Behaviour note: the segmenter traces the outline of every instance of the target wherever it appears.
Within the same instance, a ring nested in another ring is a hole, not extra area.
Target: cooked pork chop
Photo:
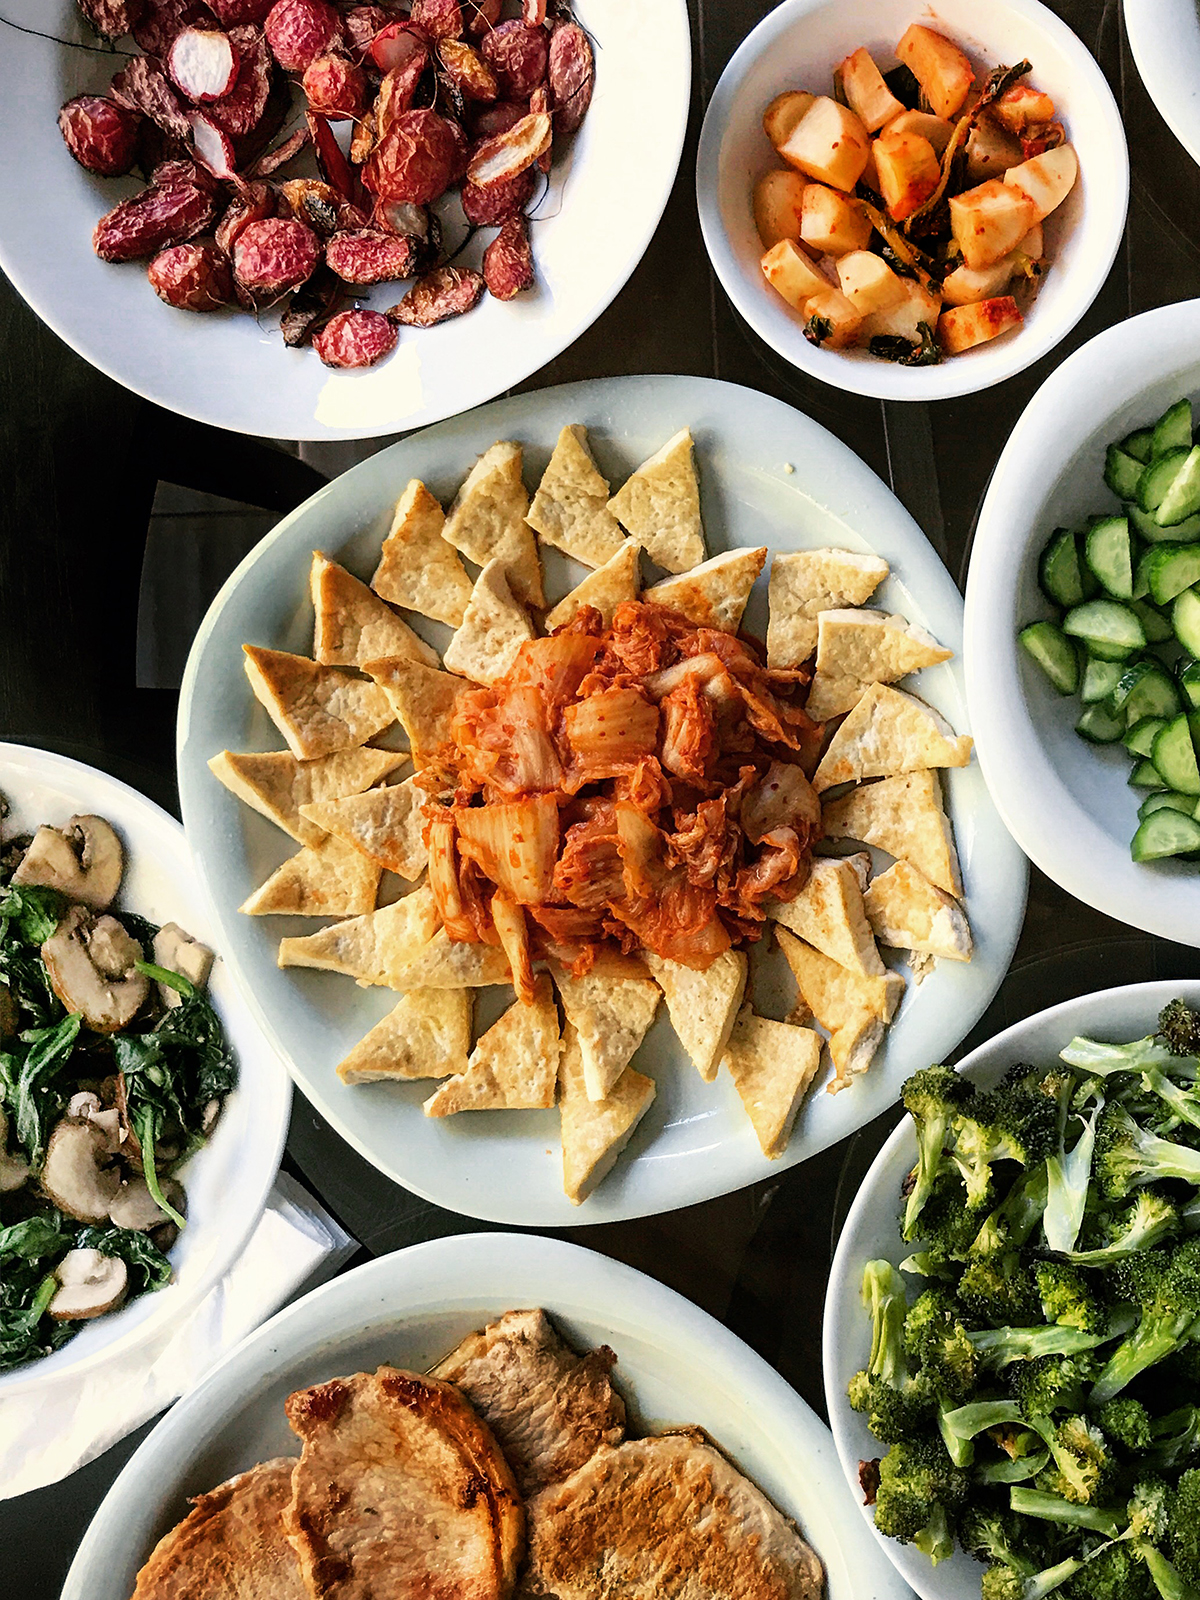
[[[562,1340],[543,1310],[511,1311],[467,1338],[433,1370],[436,1377],[456,1385],[492,1428],[525,1496],[574,1473],[603,1445],[617,1445],[625,1435],[625,1406],[609,1380],[617,1357],[604,1345],[580,1357]]]
[[[284,1406],[290,1425],[304,1443],[284,1524],[313,1600],[509,1600],[523,1548],[523,1513],[513,1476],[490,1430],[455,1389],[436,1380],[383,1365],[373,1374],[362,1373],[291,1394]]]
[[[160,1540],[138,1576],[134,1600],[309,1600],[296,1558],[284,1532],[281,1518],[290,1501],[294,1457],[266,1461],[197,1498],[189,1515]]]
[[[696,1431],[604,1447],[567,1480],[542,1491],[527,1504],[529,1561],[522,1592],[565,1600],[815,1600],[823,1591],[823,1567],[814,1552],[762,1493]]]

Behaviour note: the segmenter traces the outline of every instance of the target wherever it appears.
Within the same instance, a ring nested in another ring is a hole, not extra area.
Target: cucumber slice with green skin
[[[1155,459],[1171,450],[1182,447],[1190,448],[1192,444],[1192,409],[1190,400],[1183,399],[1175,403],[1164,412],[1153,426],[1151,441],[1151,455]]]
[[[1200,822],[1172,808],[1162,807],[1141,822],[1131,841],[1131,855],[1135,863],[1163,859],[1191,852],[1200,849]]]
[[[1160,546],[1146,552],[1145,569],[1149,584],[1151,597],[1156,605],[1166,606],[1185,590],[1200,582],[1200,544]]]
[[[1195,797],[1177,794],[1170,791],[1161,790],[1147,796],[1138,809],[1139,820],[1143,820],[1157,810],[1170,809],[1194,817],[1198,803]]]
[[[1186,714],[1179,714],[1168,721],[1155,737],[1151,754],[1151,760],[1165,787],[1177,793],[1200,796],[1200,766],[1197,761],[1191,725]]]
[[[1155,511],[1155,521],[1162,527],[1175,526],[1200,511],[1200,447],[1192,447],[1181,469],[1172,481],[1165,497]]]
[[[1075,726],[1078,734],[1090,742],[1100,744],[1115,743],[1122,738],[1125,730],[1124,717],[1113,713],[1105,701],[1086,706]]]
[[[1171,610],[1171,623],[1176,639],[1190,655],[1200,658],[1200,594],[1194,589],[1187,589],[1174,600]]]
[[[1102,661],[1089,656],[1084,665],[1081,682],[1080,693],[1083,703],[1090,704],[1105,700],[1114,692],[1126,669],[1122,661]]]
[[[1075,695],[1079,686],[1080,672],[1078,648],[1072,640],[1067,638],[1056,624],[1048,621],[1040,621],[1027,626],[1018,635],[1020,642],[1029,655],[1035,660],[1058,693],[1065,695]]]
[[[1138,482],[1145,463],[1128,454],[1118,445],[1110,445],[1106,453],[1106,462],[1103,480],[1116,496],[1127,503],[1136,499]]]
[[[1143,660],[1131,666],[1123,675],[1109,703],[1114,714],[1124,715],[1127,727],[1131,728],[1148,718],[1168,719],[1178,714],[1183,708],[1180,694],[1174,681],[1164,667],[1150,660]]]
[[[1060,528],[1050,538],[1039,562],[1039,581],[1042,591],[1052,603],[1065,609],[1080,604],[1088,597],[1085,591],[1076,538],[1072,531]]]
[[[1165,788],[1162,778],[1151,760],[1147,759],[1138,762],[1131,773],[1128,782],[1130,786],[1148,789],[1161,790]]]
[[[1200,514],[1187,518],[1184,522],[1168,528],[1161,527],[1156,521],[1154,515],[1143,511],[1135,504],[1130,504],[1126,509],[1132,528],[1149,543],[1185,543],[1200,540]]]
[[[1123,659],[1146,646],[1146,634],[1141,622],[1130,608],[1114,600],[1099,599],[1086,602],[1067,611],[1062,623],[1063,633],[1083,639],[1089,653],[1107,660]]]
[[[1121,451],[1144,465],[1151,460],[1154,429],[1150,427],[1134,431],[1121,440],[1118,447]]]
[[[1137,546],[1139,552],[1136,556],[1134,566],[1131,599],[1142,600],[1149,596],[1149,558],[1156,546]]]
[[[1172,449],[1161,455],[1156,455],[1148,466],[1144,468],[1139,480],[1137,496],[1137,503],[1141,510],[1148,513],[1156,513],[1168,494],[1175,479],[1183,469],[1190,455],[1190,449]]]
[[[1151,754],[1154,738],[1164,725],[1166,718],[1145,717],[1129,728],[1122,741],[1129,753],[1142,759],[1148,759]]]
[[[1166,616],[1147,601],[1136,599],[1130,602],[1130,607],[1141,621],[1149,645],[1165,643],[1174,639],[1174,633],[1170,622]]]
[[[1200,708],[1200,662],[1193,660],[1184,665],[1179,675],[1179,684],[1183,697],[1193,709]]]
[[[1088,531],[1085,540],[1085,557],[1090,568],[1108,594],[1119,600],[1130,600],[1133,596],[1133,559],[1128,520],[1123,517],[1109,517],[1096,520]]]

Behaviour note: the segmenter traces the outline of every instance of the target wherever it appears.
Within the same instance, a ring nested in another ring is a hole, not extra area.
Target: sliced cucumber
[[[1140,547],[1140,552],[1136,558],[1134,567],[1131,598],[1135,600],[1145,599],[1149,594],[1149,559],[1156,546]]]
[[[1155,521],[1162,527],[1175,526],[1200,511],[1200,447],[1193,447],[1180,470],[1172,481],[1166,495],[1155,512]]]
[[[1192,443],[1192,409],[1190,400],[1182,399],[1171,406],[1162,414],[1153,427],[1151,441],[1151,457],[1162,456],[1170,450],[1178,448],[1190,448]]]
[[[1087,602],[1068,611],[1062,622],[1063,633],[1083,639],[1089,653],[1105,660],[1122,660],[1145,646],[1146,636],[1141,622],[1130,608],[1116,601],[1100,599]]]
[[[1075,726],[1077,734],[1090,742],[1101,744],[1114,743],[1121,739],[1125,730],[1124,718],[1113,713],[1106,702],[1098,702],[1085,707]]]
[[[1082,674],[1080,693],[1083,703],[1088,704],[1106,700],[1115,690],[1126,668],[1123,661],[1104,661],[1088,656]]]
[[[1141,822],[1131,841],[1131,857],[1137,863],[1176,856],[1200,849],[1200,822],[1170,807],[1161,807]]]
[[[1085,540],[1085,555],[1088,565],[1107,593],[1119,600],[1130,600],[1133,596],[1133,563],[1128,521],[1125,517],[1107,517],[1096,520],[1087,532]]]
[[[1115,715],[1123,715],[1129,728],[1148,718],[1169,719],[1183,710],[1179,692],[1170,674],[1158,663],[1143,659],[1129,667],[1122,677],[1108,704]],[[1148,750],[1139,753],[1150,755]]]
[[[1174,634],[1170,621],[1150,603],[1141,599],[1136,599],[1130,602],[1130,607],[1140,620],[1146,635],[1148,645],[1161,644],[1173,639]]]
[[[1200,593],[1195,589],[1187,589],[1174,600],[1171,610],[1171,623],[1176,639],[1190,655],[1200,658]],[[1064,631],[1071,631],[1066,629],[1064,620]]]
[[[1044,550],[1039,565],[1039,582],[1044,594],[1054,604],[1066,609],[1079,604],[1087,597],[1085,590],[1075,535],[1071,530],[1061,528],[1054,531]]]
[[[1122,743],[1131,755],[1146,759],[1150,758],[1154,738],[1164,725],[1166,719],[1154,717],[1146,717],[1131,726],[1124,736]]]
[[[1184,698],[1193,709],[1200,708],[1200,662],[1193,660],[1183,666],[1179,674],[1179,686]]]
[[[1138,762],[1131,773],[1128,782],[1130,786],[1151,789],[1160,790],[1164,788],[1163,781],[1152,761],[1147,759]]]
[[[1078,690],[1080,677],[1079,652],[1073,640],[1067,638],[1056,624],[1048,621],[1040,621],[1027,626],[1019,634],[1020,643],[1041,668],[1056,690],[1062,695],[1072,695]]]
[[[1200,582],[1200,544],[1162,546],[1146,551],[1145,570],[1151,597],[1156,605],[1166,606],[1186,589]]]
[[[1160,527],[1152,513],[1143,512],[1135,503],[1126,508],[1132,528],[1149,543],[1184,543],[1200,540],[1200,514],[1187,518],[1184,522],[1168,528]]]
[[[1150,464],[1144,468],[1139,480],[1137,496],[1137,504],[1143,512],[1155,513],[1166,498],[1175,479],[1182,470],[1190,455],[1190,449],[1169,449],[1165,454],[1155,455]]]
[[[1166,787],[1178,793],[1200,796],[1200,766],[1198,766],[1191,725],[1186,714],[1179,714],[1168,721],[1155,737],[1150,758]]]
[[[1148,795],[1138,808],[1139,820],[1143,820],[1157,810],[1170,809],[1191,816],[1195,815],[1197,804],[1196,797],[1177,794],[1166,790],[1161,790]]]
[[[1136,499],[1138,482],[1145,464],[1126,452],[1118,445],[1110,445],[1107,450],[1104,481],[1116,496],[1127,503]]]
[[[1119,447],[1121,451],[1144,465],[1151,459],[1154,429],[1150,427],[1136,430],[1120,441]]]

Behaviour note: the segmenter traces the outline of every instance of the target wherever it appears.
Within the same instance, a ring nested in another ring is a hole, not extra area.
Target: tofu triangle
[[[528,610],[513,597],[503,562],[497,559],[487,562],[477,579],[461,625],[452,638],[444,654],[444,663],[447,669],[480,684],[490,685],[506,675],[513,665],[522,645],[535,637]]]
[[[610,627],[618,604],[637,599],[640,588],[640,547],[634,540],[624,539],[621,547],[610,560],[582,580],[580,584],[552,609],[545,618],[546,630],[552,631],[569,623],[585,605],[600,611],[605,627]]]
[[[441,1077],[445,1072],[465,1072],[470,1046],[472,999],[469,991],[457,991],[417,989],[405,994],[388,1014],[358,1042],[336,1069],[340,1080],[349,1085],[398,1080],[403,1081]]]
[[[301,808],[302,819],[352,845],[378,865],[411,881],[416,881],[428,865],[428,853],[423,840],[425,793],[411,776],[403,782],[335,800],[306,805]]]
[[[493,945],[451,941],[444,928],[438,928],[432,938],[401,968],[392,975],[391,984],[397,988],[420,987],[458,989],[512,983],[511,967],[503,950]]]
[[[884,971],[864,905],[863,887],[869,874],[870,858],[864,855],[850,858],[815,857],[812,862],[810,876],[803,890],[791,901],[771,901],[768,914],[781,925],[851,971],[864,976],[881,976]]]
[[[389,533],[384,541],[371,587],[382,599],[457,628],[470,595],[471,581],[460,559],[442,536],[445,520],[442,506],[418,479],[411,480],[396,505]]]
[[[815,772],[812,785],[819,793],[835,785],[864,778],[886,776],[927,768],[964,766],[969,762],[973,743],[968,735],[956,735],[942,716],[922,701],[887,685],[872,684],[837,729]]]
[[[967,918],[963,910],[949,894],[934,885],[910,862],[898,859],[889,869],[874,879],[864,897],[866,913],[877,938],[884,944],[948,960],[969,961],[972,954],[972,939]]]
[[[557,1011],[550,979],[544,973],[535,980],[533,1001],[516,1001],[477,1042],[463,1072],[444,1083],[424,1104],[425,1115],[436,1118],[473,1110],[516,1109],[549,1109],[555,1102],[561,1044]]]
[[[396,655],[438,666],[438,655],[399,617],[369,587],[319,551],[313,551],[310,584],[315,616],[314,657],[320,664],[358,668],[367,660]]]
[[[654,1080],[627,1066],[604,1100],[597,1102],[588,1096],[579,1037],[569,1019],[564,1023],[559,1071],[559,1088],[564,1190],[571,1203],[580,1205],[612,1169],[656,1095]]]
[[[739,1013],[723,1058],[765,1157],[777,1160],[786,1150],[799,1109],[818,1070],[822,1047],[820,1037],[813,1030],[760,1017],[747,1006]]]
[[[368,986],[396,987],[392,980],[432,938],[440,925],[432,891],[424,884],[392,904],[368,914],[322,929],[309,936],[284,938],[280,942],[278,961],[279,967],[308,967],[345,974]]]
[[[451,739],[453,714],[460,694],[470,686],[465,679],[406,659],[386,658],[365,663],[364,668],[384,695],[394,716],[400,721],[410,741],[414,763],[419,768],[425,765],[443,744]]]
[[[830,838],[850,838],[886,851],[890,856],[912,862],[933,883],[952,895],[962,895],[961,874],[951,825],[943,807],[940,781],[936,772],[928,769],[860,785],[844,795],[827,801],[822,808],[825,835]]]
[[[617,519],[608,508],[609,484],[596,467],[589,446],[585,427],[575,424],[563,427],[526,518],[544,543],[591,567],[600,568],[627,543]]]
[[[297,760],[315,759],[349,747],[363,744],[394,722],[394,715],[386,696],[377,686],[338,668],[320,665],[306,657],[244,644],[245,670],[255,695],[277,727]]]
[[[767,548],[730,550],[712,558],[684,574],[669,578],[647,589],[643,598],[647,601],[671,607],[680,612],[697,626],[734,633],[738,630],[753,587],[766,562]]]
[[[505,567],[514,595],[528,605],[539,607],[545,605],[541,567],[533,532],[525,519],[530,505],[522,476],[523,451],[519,444],[499,441],[480,457],[459,490],[445,522],[443,538],[481,568],[496,559]]]
[[[706,556],[691,430],[684,428],[673,436],[663,447],[640,466],[609,502],[608,509],[643,547],[655,563],[670,573],[681,573],[700,564]]]
[[[726,950],[701,972],[644,950],[641,958],[663,991],[672,1027],[704,1081],[714,1081],[745,991],[749,961],[744,951]]]
[[[329,835],[314,844],[306,845],[279,867],[238,909],[249,915],[285,914],[303,916],[353,917],[373,910],[382,869],[352,846]]]
[[[407,762],[407,753],[359,746],[307,762],[299,762],[290,753],[281,751],[239,753],[224,751],[209,760],[209,769],[230,792],[301,843],[316,843],[328,830],[301,815],[304,805],[360,794]]]
[[[594,1102],[604,1100],[638,1049],[654,1017],[663,993],[652,979],[600,961],[588,974],[578,979],[562,968],[555,968],[554,977],[566,1017],[578,1034],[587,1093]]]
[[[856,609],[830,609],[819,616],[816,668],[805,709],[818,722],[850,711],[872,682],[888,683],[951,658],[952,654],[922,629],[906,623],[903,618],[879,611]]]
[[[862,977],[851,972],[784,929],[777,929],[776,936],[795,978],[804,1003],[827,1033],[836,1076],[826,1088],[829,1093],[839,1092],[868,1069],[905,989],[902,976],[888,971],[881,977]]]
[[[795,668],[808,659],[818,646],[818,615],[828,609],[862,606],[889,573],[888,563],[875,555],[825,548],[777,554],[772,562],[768,591],[769,615],[767,638],[768,667]]]

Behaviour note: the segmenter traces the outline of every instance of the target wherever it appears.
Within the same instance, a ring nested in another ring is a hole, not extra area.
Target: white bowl
[[[827,1288],[823,1325],[823,1364],[828,1415],[843,1469],[871,1533],[921,1600],[976,1600],[983,1567],[961,1551],[934,1567],[919,1549],[879,1535],[858,1486],[858,1461],[881,1456],[887,1448],[871,1434],[863,1417],[850,1408],[845,1394],[850,1378],[865,1366],[870,1350],[870,1321],[860,1302],[861,1275],[867,1261],[883,1258],[898,1264],[912,1248],[902,1240],[898,1217],[901,1184],[917,1159],[911,1121],[906,1117],[891,1135],[864,1178],[839,1238]],[[990,1087],[1013,1063],[1051,1064],[1070,1039],[1080,1033],[1121,1043],[1153,1031],[1161,1007],[1180,994],[1194,1006],[1200,1005],[1200,982],[1174,980],[1116,988],[1072,999],[1015,1024],[966,1056],[958,1068],[982,1087]],[[909,1278],[910,1303],[925,1281]]]
[[[260,319],[232,312],[199,315],[175,310],[156,299],[141,264],[107,265],[94,255],[90,240],[96,220],[140,182],[97,179],[70,158],[55,122],[62,102],[81,92],[103,93],[123,58],[98,49],[73,0],[10,0],[5,15],[26,32],[0,27],[0,264],[32,308],[79,354],[127,388],[175,412],[233,431],[288,440],[356,439],[411,430],[473,407],[512,387],[563,352],[607,307],[641,259],[667,204],[682,152],[690,95],[690,39],[685,0],[578,0],[578,18],[596,40],[596,84],[591,108],[565,158],[557,163],[532,233],[538,288],[506,304],[487,295],[473,312],[431,329],[403,329],[394,353],[369,371],[332,371],[310,350],[285,348],[272,313]],[[396,304],[405,286],[388,283],[354,297],[381,310]],[[477,234],[457,261],[478,267],[490,229]],[[71,49],[49,36],[86,45]]]
[[[160,923],[173,920],[219,952],[210,981],[210,994],[238,1063],[239,1079],[206,1146],[187,1165],[184,1176],[189,1220],[169,1254],[176,1278],[167,1288],[139,1297],[121,1311],[87,1322],[73,1340],[40,1361],[0,1374],[0,1397],[56,1383],[138,1347],[183,1320],[233,1266],[256,1227],[280,1164],[291,1104],[291,1084],[283,1066],[258,1027],[224,963],[193,872],[181,826],[144,796],[105,774],[63,757],[5,742],[0,745],[0,791],[12,809],[4,825],[6,835],[30,831],[44,821],[59,826],[73,813],[96,813],[113,823],[126,846],[126,867],[118,906]]]
[[[846,391],[887,399],[929,401],[980,391],[1019,372],[1051,350],[1082,317],[1106,279],[1123,233],[1128,199],[1128,157],[1121,115],[1101,70],[1077,36],[1038,0],[938,0],[930,7],[903,0],[848,4],[843,0],[785,0],[744,41],[722,74],[702,127],[697,170],[697,198],[704,240],[718,277],[739,313],[770,347],[807,374]],[[894,44],[913,21],[941,29],[971,55],[980,78],[995,66],[1029,59],[1033,70],[1029,81],[1051,94],[1080,160],[1080,178],[1071,194],[1045,224],[1051,264],[1019,330],[930,367],[906,368],[859,351],[827,351],[805,340],[802,320],[765,281],[759,265],[763,249],[752,213],[752,190],[759,175],[781,164],[762,131],[761,114],[774,95],[794,87],[829,93],[832,69],[852,50],[865,44],[885,72],[895,64]]]
[[[1140,792],[1128,786],[1131,762],[1123,747],[1090,746],[1073,731],[1082,706],[1076,697],[1059,696],[1016,641],[1019,627],[1051,612],[1036,583],[1039,555],[1055,526],[1078,526],[1087,514],[1117,507],[1102,479],[1106,445],[1155,418],[1180,396],[1200,397],[1200,299],[1150,311],[1108,329],[1073,354],[1039,389],[1010,436],[986,493],[972,549],[966,597],[964,653],[971,726],[985,778],[1008,829],[1039,869],[1078,899],[1141,930],[1190,945],[1200,944],[1200,873],[1193,862],[1133,863],[1130,850]]]
[[[1192,160],[1200,164],[1200,20],[1194,0],[1125,0],[1123,9],[1127,36],[1137,69],[1154,104]]]

